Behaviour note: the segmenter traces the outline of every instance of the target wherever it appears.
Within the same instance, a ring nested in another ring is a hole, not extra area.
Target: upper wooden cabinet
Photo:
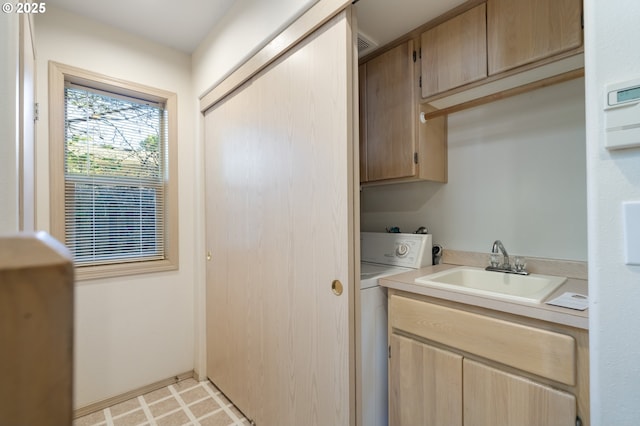
[[[373,181],[414,176],[416,172],[416,166],[414,161],[415,145],[415,121],[416,111],[414,57],[414,41],[408,41],[366,62],[364,98],[366,115],[365,140],[367,181]]]
[[[444,17],[413,31],[397,41],[398,45],[372,57],[365,58],[359,69],[360,89],[360,183],[392,182],[421,180],[447,182],[447,167],[446,138],[447,114],[583,75],[581,57],[570,57],[582,52],[581,0],[488,0],[484,3],[474,1],[463,9],[457,9]],[[418,120],[422,113],[425,120]]]
[[[483,3],[447,21],[428,30],[421,35],[421,57],[422,97],[425,98],[487,77],[486,24],[486,5]]]
[[[579,47],[582,43],[582,25],[581,20],[582,0],[487,0],[487,32],[488,66],[489,75],[495,74]]]
[[[434,109],[426,105],[419,105],[416,98],[418,94],[416,53],[414,47],[414,41],[410,40],[370,60],[359,67],[360,149],[360,183],[375,182],[392,182],[422,180],[446,182],[447,178],[446,127],[446,117],[439,117],[424,123],[419,121],[420,113],[427,113]]]

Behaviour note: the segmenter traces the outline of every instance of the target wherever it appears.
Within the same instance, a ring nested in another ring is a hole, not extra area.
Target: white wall
[[[318,0],[281,0],[277,1],[251,0],[236,2],[196,50],[193,55],[193,71],[195,92],[201,96],[205,91],[221,81],[246,60],[265,45]]]
[[[589,276],[590,314],[591,400],[592,426],[637,425],[640,417],[640,362],[640,332],[638,308],[640,304],[640,266],[624,265],[622,214],[622,201],[640,201],[640,148],[611,152],[604,149],[604,115],[605,84],[640,78],[640,56],[638,52],[640,4],[637,0],[585,0],[586,94],[588,185]]]
[[[448,183],[418,183],[390,185],[366,188],[361,192],[362,204],[361,229],[367,231],[382,231],[389,226],[399,226],[403,232],[412,232],[420,226],[426,226],[434,236],[434,242],[450,249],[488,253],[494,240],[501,239],[510,253],[528,256],[586,261],[587,255],[585,133],[584,102],[584,79],[577,79],[450,115],[448,121]]]
[[[194,223],[196,204],[194,187],[198,178],[195,173],[197,112],[191,82],[190,56],[154,44],[48,5],[46,14],[38,15],[36,19],[38,98],[41,108],[38,127],[37,160],[39,167],[37,186],[37,228],[49,229],[48,137],[48,61],[52,60],[114,77],[178,93],[179,247],[180,271],[79,282],[76,286],[75,337],[75,408],[80,407],[194,369],[194,249],[197,232]]]
[[[0,19],[0,154],[0,235],[16,233],[19,227],[18,208],[19,201],[18,196],[18,170],[17,166],[18,130],[17,124],[18,116],[19,32],[19,15],[2,13]]]

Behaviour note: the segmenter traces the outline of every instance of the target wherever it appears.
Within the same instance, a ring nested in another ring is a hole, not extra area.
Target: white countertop
[[[539,304],[515,301],[507,301],[489,296],[472,295],[443,289],[415,283],[415,279],[430,274],[458,266],[449,264],[443,264],[426,267],[395,275],[388,276],[379,279],[379,284],[385,287],[412,293],[480,307],[556,323],[587,330],[588,326],[588,309],[583,311],[549,305],[543,302]],[[572,292],[587,295],[588,291],[587,280],[570,278],[544,300],[550,300],[566,292]]]

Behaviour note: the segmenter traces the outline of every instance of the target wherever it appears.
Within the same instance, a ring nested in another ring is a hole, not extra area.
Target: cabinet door
[[[484,3],[468,11],[449,20],[433,28],[422,34],[421,40],[422,60],[422,97],[426,98],[430,96],[487,77],[486,36],[486,7]]]
[[[582,27],[581,22],[582,0],[487,0],[487,36],[489,71],[490,76],[497,73],[578,47],[582,44]]]
[[[576,415],[576,403],[575,396],[515,375],[506,373],[471,360],[464,359],[464,426],[510,426],[514,425],[525,426],[567,426],[575,423]]]
[[[390,339],[389,384],[390,393],[389,422],[391,426],[412,426],[416,425],[427,426],[462,426],[462,356],[429,346],[417,341],[391,333]]]
[[[374,58],[366,63],[366,153],[368,181],[373,181],[414,176],[416,172],[414,161],[415,145],[415,103],[414,52],[413,41],[409,41]]]

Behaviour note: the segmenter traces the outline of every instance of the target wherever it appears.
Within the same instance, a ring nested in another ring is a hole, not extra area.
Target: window
[[[50,67],[50,110],[51,202],[52,234],[65,243],[72,253],[78,279],[130,274],[177,268],[177,239],[175,110],[176,98],[174,94],[102,76],[51,62]]]

